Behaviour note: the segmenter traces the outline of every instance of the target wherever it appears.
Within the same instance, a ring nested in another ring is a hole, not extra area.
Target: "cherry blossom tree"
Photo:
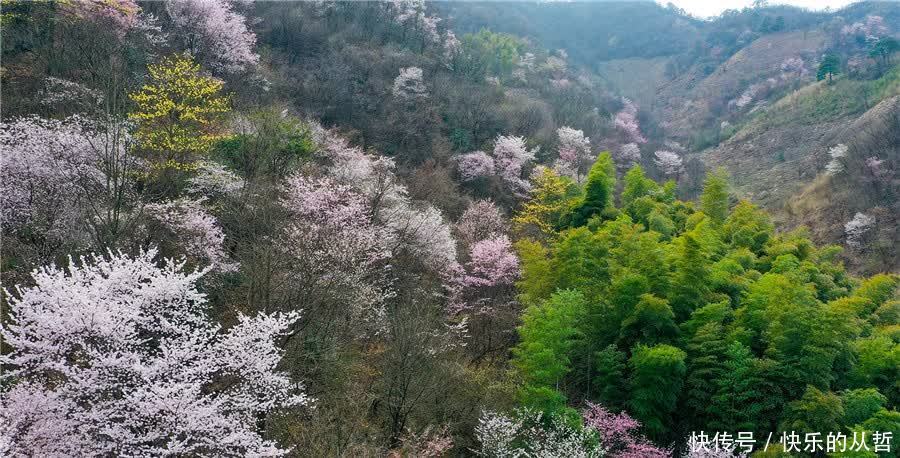
[[[210,321],[205,314],[206,297],[194,287],[205,271],[183,272],[183,264],[164,259],[158,267],[153,249],[131,258],[111,252],[107,259],[96,256],[70,261],[68,268],[44,267],[33,272],[34,287],[17,288],[14,294],[7,293],[12,319],[0,329],[0,334],[12,350],[0,358],[5,367],[0,405],[0,443],[6,443],[9,456],[80,456],[243,455],[281,455],[287,452],[260,435],[257,421],[275,409],[306,406],[311,402],[300,387],[275,369],[282,355],[273,343],[297,317],[297,313],[238,317],[237,324],[227,330]]]
[[[505,353],[515,343],[514,331],[518,315],[515,284],[520,274],[519,261],[507,236],[497,232],[502,229],[490,216],[475,227],[474,221],[465,221],[468,234],[463,236],[470,240],[467,261],[462,267],[457,268],[449,284],[450,302],[448,310],[451,316],[460,317],[467,321],[468,333],[470,337],[466,350],[477,360]]]
[[[464,212],[460,217],[456,224],[456,228],[462,241],[469,245],[479,241],[498,236],[506,232],[508,225],[503,216],[499,208],[492,202],[488,200],[481,200],[472,203]]]
[[[372,223],[371,208],[362,194],[327,177],[313,178],[297,174],[288,178],[284,191],[283,206],[291,212],[292,218],[279,244],[290,260],[288,279],[297,289],[296,302],[302,305],[328,301],[342,304],[352,310],[355,317],[376,322],[383,316],[384,300],[391,295],[390,284],[387,277],[388,261],[391,254],[387,244],[390,234],[386,229]]]
[[[558,158],[554,165],[554,167],[559,174],[563,176],[568,176],[580,184],[583,180],[594,161],[596,157],[591,153],[590,144],[590,139],[584,136],[583,131],[564,126],[557,130],[557,134],[559,139],[558,154]]]
[[[204,199],[197,200],[183,198],[163,203],[154,203],[146,205],[145,209],[150,216],[162,224],[174,237],[186,256],[209,266],[210,270],[220,272],[229,272],[236,271],[238,267],[237,263],[230,262],[224,248],[224,242],[225,236],[216,219],[202,206]]]
[[[233,195],[242,190],[245,184],[242,179],[219,163],[210,161],[202,161],[198,163],[196,174],[188,180],[189,183],[187,189],[188,193],[202,196],[215,197]]]
[[[385,3],[388,13],[395,23],[405,27],[408,27],[419,32],[430,43],[440,43],[440,36],[437,25],[441,20],[439,17],[425,14],[426,4],[424,0],[391,0]]]
[[[101,1],[93,0],[73,0],[59,4],[64,13],[69,14],[84,20],[94,21],[101,20],[109,20],[118,27],[118,32],[123,33],[136,24],[141,9],[134,0]]]
[[[399,74],[395,79],[392,88],[393,95],[401,99],[413,99],[421,97],[428,97],[427,88],[423,80],[423,73],[421,68],[415,67],[408,67],[406,68],[401,68]]]
[[[238,73],[258,65],[259,57],[255,52],[256,35],[248,29],[245,17],[234,10],[232,3],[226,0],[166,0],[166,10],[178,30],[177,35],[181,37],[185,44],[192,53],[199,56],[217,70],[226,73]]]
[[[865,159],[866,170],[867,169],[877,181],[886,183],[890,182],[892,176],[892,172],[889,168],[885,166],[885,161],[875,156]]]
[[[407,189],[397,178],[394,172],[396,166],[392,159],[368,154],[333,132],[313,126],[314,137],[321,147],[320,154],[324,160],[330,162],[328,173],[334,180],[359,192],[366,200],[374,223],[388,229],[385,238],[392,254],[404,249],[414,254],[428,267],[445,276],[457,267],[456,256],[456,243],[452,236],[451,229],[439,210],[424,202],[415,202],[409,198]]]
[[[456,165],[462,181],[466,182],[475,180],[482,177],[493,176],[495,173],[495,163],[493,158],[483,151],[475,151],[457,157]]]
[[[494,144],[493,155],[495,162],[496,172],[511,189],[516,195],[525,196],[530,188],[530,184],[527,180],[522,178],[525,167],[529,162],[534,160],[536,151],[527,149],[524,137],[514,136],[504,136],[500,135],[496,139]]]
[[[2,226],[5,234],[26,231],[41,240],[49,254],[54,246],[85,247],[90,243],[90,233],[84,222],[87,213],[82,204],[82,186],[89,182],[104,180],[98,165],[85,119],[75,116],[62,121],[28,117],[0,125],[0,143],[4,153],[3,166],[0,170],[0,209],[3,215]]]
[[[614,117],[614,126],[624,132],[631,142],[638,143],[646,143],[647,139],[642,135],[637,117],[637,107],[628,98],[622,98],[623,108]]]
[[[616,154],[617,164],[622,168],[629,168],[633,165],[640,162],[641,158],[641,155],[639,147],[637,143],[628,143],[621,146],[618,150],[618,154]]]
[[[683,162],[681,157],[675,152],[664,150],[654,152],[655,157],[654,162],[656,165],[665,175],[670,176],[677,175],[683,171]]]
[[[845,157],[847,156],[848,148],[845,144],[838,144],[828,150],[828,155],[831,159],[826,165],[825,169],[827,175],[834,176],[840,174],[845,170]]]
[[[865,214],[861,212],[857,212],[853,218],[845,224],[844,228],[847,244],[852,248],[858,250],[862,248],[864,244],[863,241],[867,233],[871,231],[875,225],[876,222],[874,217]]]
[[[519,409],[512,416],[491,412],[483,413],[474,431],[480,447],[475,451],[479,456],[505,458],[523,457],[548,458],[566,457],[571,458],[603,457],[603,449],[593,444],[596,433],[590,429],[575,429],[557,417],[550,419],[549,426],[545,426],[542,412],[523,409]]]
[[[614,414],[601,405],[588,403],[588,407],[583,411],[585,427],[593,429],[599,433],[601,443],[607,455],[613,458],[669,458],[673,451],[656,447],[648,440],[639,434],[641,424],[624,412]]]
[[[454,68],[454,64],[462,49],[462,44],[455,34],[452,30],[446,30],[443,43],[443,57],[445,66],[452,70]]]

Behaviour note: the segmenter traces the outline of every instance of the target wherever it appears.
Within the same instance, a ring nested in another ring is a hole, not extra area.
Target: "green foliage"
[[[266,176],[270,178],[279,178],[285,176],[295,169],[299,162],[310,157],[316,147],[309,129],[306,124],[295,118],[285,115],[274,109],[256,111],[248,115],[244,121],[250,128],[219,141],[214,147],[214,153],[246,179],[250,180],[260,176]]]
[[[482,29],[476,34],[467,34],[462,37],[462,49],[460,57],[459,70],[470,77],[479,78],[486,75],[501,76],[508,76],[519,59],[521,50],[525,47],[523,43],[517,36],[503,33],[496,33],[486,29]]]
[[[898,391],[897,300],[897,276],[885,274],[857,282],[844,272],[833,247],[817,248],[803,229],[775,234],[773,222],[765,212],[745,200],[730,208],[727,182],[722,172],[708,177],[698,213],[692,203],[675,200],[667,189],[647,179],[638,166],[626,173],[620,200],[624,211],[610,217],[611,170],[603,160],[598,160],[582,201],[573,208],[572,215],[588,207],[589,224],[560,231],[551,243],[521,242],[523,278],[518,287],[530,305],[559,289],[578,290],[585,298],[583,314],[564,360],[567,368],[554,385],[545,380],[542,388],[555,388],[571,406],[586,400],[624,409],[642,421],[654,440],[673,440],[677,427],[764,433],[785,426],[798,428],[847,427],[843,403],[832,389],[877,390],[887,400],[882,404],[865,405],[867,391],[846,391],[848,415],[855,419],[874,409],[895,404]],[[534,392],[530,395],[552,406],[561,399]]]
[[[671,416],[676,406],[678,395],[681,390],[686,369],[685,361],[686,353],[678,348],[668,345],[660,345],[649,347],[641,345],[636,348],[629,361],[631,372],[629,383],[631,398],[628,403],[629,410],[644,426],[649,435],[657,440],[664,439],[669,429],[667,425],[671,423]]]
[[[619,340],[621,348],[631,348],[634,344],[653,345],[660,343],[673,343],[678,335],[678,329],[674,321],[674,315],[666,300],[656,297],[651,294],[643,294],[631,314],[622,321]]]
[[[880,60],[880,64],[886,67],[889,63],[890,58],[892,54],[900,50],[900,43],[895,37],[887,36],[873,40],[869,47],[869,56]]]
[[[890,299],[897,297],[897,290],[900,285],[900,276],[892,274],[877,274],[863,281],[854,293],[854,296],[864,298],[869,300],[873,303],[872,310],[866,310],[862,312],[871,313],[876,308],[881,306]]]
[[[513,350],[514,357],[512,363],[518,370],[524,381],[520,394],[520,399],[525,406],[534,407],[547,412],[555,412],[565,407],[565,398],[558,389],[561,382],[570,369],[568,355],[579,336],[577,325],[585,312],[585,301],[582,294],[573,290],[563,290],[553,294],[551,298],[539,305],[529,306],[523,315],[522,324],[518,329],[521,341]]]
[[[831,83],[833,76],[840,73],[840,59],[835,53],[828,53],[823,58],[819,65],[817,72],[817,80],[821,81],[827,78],[828,82]]]
[[[668,299],[680,322],[686,319],[693,311],[704,303],[709,298],[710,290],[710,282],[709,261],[696,237],[687,232],[676,241],[673,280]]]
[[[883,408],[887,400],[887,398],[873,388],[848,390],[841,393],[840,396],[844,410],[843,424],[850,426],[859,424],[868,419]]]
[[[615,186],[615,166],[610,153],[604,152],[599,155],[589,172],[585,189],[584,195],[579,204],[574,207],[570,216],[570,227],[578,227],[586,225],[591,218],[597,216],[602,217],[605,210],[612,208],[613,193]]]
[[[742,247],[750,249],[754,253],[760,254],[773,231],[774,227],[768,215],[749,201],[741,200],[733,209],[726,219],[722,232],[724,241],[735,247]]]
[[[844,416],[844,409],[840,397],[830,391],[822,391],[809,385],[801,399],[789,403],[786,409],[785,420],[781,430],[803,432],[816,432],[841,431],[841,421]]]
[[[129,95],[136,107],[128,116],[137,123],[136,138],[140,147],[150,155],[156,168],[190,169],[195,161],[207,153],[219,136],[217,132],[222,116],[229,108],[229,100],[220,93],[224,83],[219,80],[202,74],[200,67],[189,54],[177,54],[163,58],[159,63],[148,66],[150,81],[139,90]]]
[[[597,398],[603,405],[614,409],[624,407],[624,403],[627,398],[626,369],[626,354],[618,349],[615,345],[610,345],[597,353],[595,365],[596,375],[592,384],[598,388]]]
[[[701,199],[701,210],[717,224],[722,224],[728,215],[729,203],[729,199],[727,175],[724,169],[720,168],[711,174],[707,174]]]
[[[647,178],[641,166],[635,165],[626,173],[623,179],[623,188],[620,199],[622,208],[627,208],[638,198],[646,196],[652,196],[660,191],[660,187],[656,182]]]

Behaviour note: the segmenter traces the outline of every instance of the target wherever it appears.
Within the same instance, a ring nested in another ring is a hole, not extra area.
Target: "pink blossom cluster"
[[[47,267],[33,271],[34,285],[7,294],[13,319],[0,328],[0,334],[12,350],[0,358],[5,367],[0,400],[0,442],[5,456],[43,456],[282,455],[287,453],[257,431],[258,417],[276,409],[309,405],[310,401],[301,387],[275,368],[283,355],[274,343],[298,317],[297,313],[250,316],[239,315],[237,324],[226,331],[205,316],[206,298],[194,286],[205,272],[182,272],[183,265],[166,259],[157,266],[153,249],[132,258],[114,253],[71,261],[67,269]]]
[[[87,235],[83,232],[85,215],[81,208],[79,197],[83,186],[88,182],[103,181],[102,174],[98,167],[97,155],[93,145],[101,143],[94,136],[85,120],[79,117],[72,117],[62,121],[28,117],[0,124],[0,144],[3,150],[3,166],[0,170],[0,211],[3,215],[2,226],[5,231],[17,231],[25,227],[56,240],[82,243]]]
[[[392,251],[405,250],[413,253],[429,267],[444,274],[456,267],[456,243],[452,236],[451,229],[438,209],[424,202],[415,202],[409,198],[407,189],[394,174],[395,165],[392,159],[367,153],[333,132],[313,126],[314,137],[321,148],[320,155],[331,164],[327,170],[329,176],[339,183],[350,187],[360,193],[370,207],[374,222],[389,230],[385,236]]]
[[[586,427],[591,428],[599,433],[601,443],[608,456],[615,458],[669,458],[673,451],[656,447],[645,438],[638,433],[641,423],[631,417],[625,412],[614,414],[601,405],[588,403],[588,408],[584,410],[582,415]]]
[[[526,180],[522,178],[523,173],[527,164],[534,160],[536,151],[527,149],[524,137],[514,136],[503,136],[501,135],[496,138],[494,145],[493,154],[496,168],[496,172],[505,183],[510,187],[514,194],[522,196],[526,196],[530,188],[530,183]]]
[[[497,236],[506,232],[508,226],[499,208],[492,202],[488,200],[482,200],[471,203],[460,217],[456,224],[457,231],[460,235],[460,239],[466,244],[470,245],[476,242]]]
[[[391,295],[390,285],[386,275],[390,255],[388,231],[372,222],[372,210],[363,195],[350,187],[336,182],[329,177],[315,178],[297,174],[288,178],[284,188],[282,203],[292,214],[291,223],[285,233],[282,248],[294,261],[293,273],[304,280],[295,280],[313,294],[341,294],[344,301],[362,318],[377,321],[383,314],[384,300]]]
[[[141,9],[134,0],[118,0],[114,1],[94,0],[71,0],[61,4],[62,11],[84,20],[94,21],[101,20],[111,20],[118,28],[118,32],[123,33],[135,25],[138,20],[138,15]]]
[[[456,157],[456,163],[461,179],[466,182],[472,181],[482,177],[492,176],[496,174],[494,159],[486,153],[482,151],[475,151]]]
[[[789,75],[795,75],[802,78],[809,74],[809,72],[802,58],[798,57],[791,57],[785,59],[780,66],[784,79]]]
[[[637,106],[627,98],[622,98],[623,106],[622,110],[617,113],[614,118],[614,126],[624,132],[631,142],[638,143],[646,143],[647,139],[642,135],[637,117]]]
[[[883,36],[889,33],[889,29],[885,24],[882,16],[872,15],[867,15],[864,22],[856,22],[852,24],[844,26],[841,30],[841,34],[846,36],[857,35],[862,35],[866,37],[878,37]]]
[[[497,207],[489,201],[481,201],[473,204],[466,210],[456,225],[461,239],[468,248],[468,261],[455,271],[450,283],[450,311],[454,314],[467,311],[483,314],[495,314],[515,303],[514,296],[514,286],[520,275],[519,262],[508,237],[504,234],[507,224]]]
[[[554,168],[560,175],[570,177],[578,183],[581,183],[592,165],[595,158],[591,151],[590,139],[584,136],[583,131],[564,126],[558,129],[557,133],[559,141],[558,152],[558,158],[554,164]]]
[[[424,0],[391,0],[385,3],[391,16],[395,22],[401,25],[408,26],[420,31],[430,43],[440,43],[440,37],[437,24],[441,21],[440,17],[425,14],[426,5]]]
[[[519,277],[519,261],[512,249],[508,236],[502,235],[476,242],[472,245],[469,254],[469,260],[466,264],[467,275],[463,278],[463,285],[470,287],[512,286]]]
[[[224,248],[225,234],[219,226],[217,220],[203,206],[203,199],[196,200],[185,198],[162,203],[154,203],[146,205],[145,209],[150,216],[161,223],[172,232],[183,247],[187,256],[199,258],[203,262],[209,265],[211,270],[219,272],[231,272],[237,270],[238,264],[230,262]]]
[[[231,3],[226,0],[166,0],[166,11],[179,30],[179,34],[188,41],[193,52],[202,54],[217,70],[229,73],[241,72],[258,64],[259,56],[255,52],[256,36],[248,27],[244,16],[235,11]]]
[[[885,165],[885,161],[875,156],[871,156],[864,161],[867,169],[875,179],[881,182],[890,182],[893,174],[891,170]]]

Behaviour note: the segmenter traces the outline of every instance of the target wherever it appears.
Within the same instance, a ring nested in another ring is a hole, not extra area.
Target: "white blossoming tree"
[[[663,174],[670,176],[676,176],[683,171],[683,159],[676,153],[671,151],[661,150],[654,153],[655,157],[654,162]]]
[[[558,129],[557,133],[559,140],[558,153],[559,157],[555,163],[554,167],[559,174],[564,176],[568,176],[581,185],[596,157],[591,153],[590,144],[590,139],[584,136],[583,131],[564,126]]]
[[[864,244],[863,241],[866,235],[874,227],[876,222],[875,218],[860,212],[856,212],[854,218],[847,222],[844,227],[847,244],[852,248],[858,250],[862,248]]]
[[[192,53],[201,57],[218,71],[229,73],[236,73],[244,71],[258,64],[259,55],[255,53],[256,35],[248,28],[246,18],[234,9],[234,3],[226,0],[166,0],[166,10],[176,27],[178,36],[184,41]]]
[[[844,162],[849,148],[843,144],[838,144],[828,150],[828,154],[831,159],[826,165],[826,173],[831,176],[837,175],[844,171],[846,167]]]
[[[413,99],[421,97],[428,97],[427,88],[424,82],[422,69],[417,67],[400,68],[399,74],[395,79],[392,88],[392,92],[394,96],[403,99]]]
[[[0,358],[5,367],[0,405],[0,455],[8,456],[45,456],[280,455],[286,452],[258,432],[256,423],[274,409],[305,406],[311,402],[300,387],[275,369],[282,356],[274,342],[297,318],[297,313],[237,317],[239,322],[228,330],[209,320],[205,313],[206,299],[193,285],[205,272],[183,272],[183,264],[167,260],[157,266],[154,249],[132,257],[111,253],[107,260],[98,256],[71,261],[67,269],[47,267],[33,271],[34,286],[16,289],[14,294],[7,293],[12,319],[0,329],[0,334],[12,350]]]

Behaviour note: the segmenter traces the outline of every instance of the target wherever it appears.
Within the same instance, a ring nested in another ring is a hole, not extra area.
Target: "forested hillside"
[[[703,21],[651,2],[519,3],[489,2],[255,2],[251,0],[4,1],[2,5],[2,100],[0,202],[2,217],[0,363],[0,456],[516,456],[557,457],[896,456],[900,437],[900,288],[897,247],[900,128],[900,6],[865,2],[832,13],[762,5]],[[716,437],[723,450],[696,450],[700,431]]]

